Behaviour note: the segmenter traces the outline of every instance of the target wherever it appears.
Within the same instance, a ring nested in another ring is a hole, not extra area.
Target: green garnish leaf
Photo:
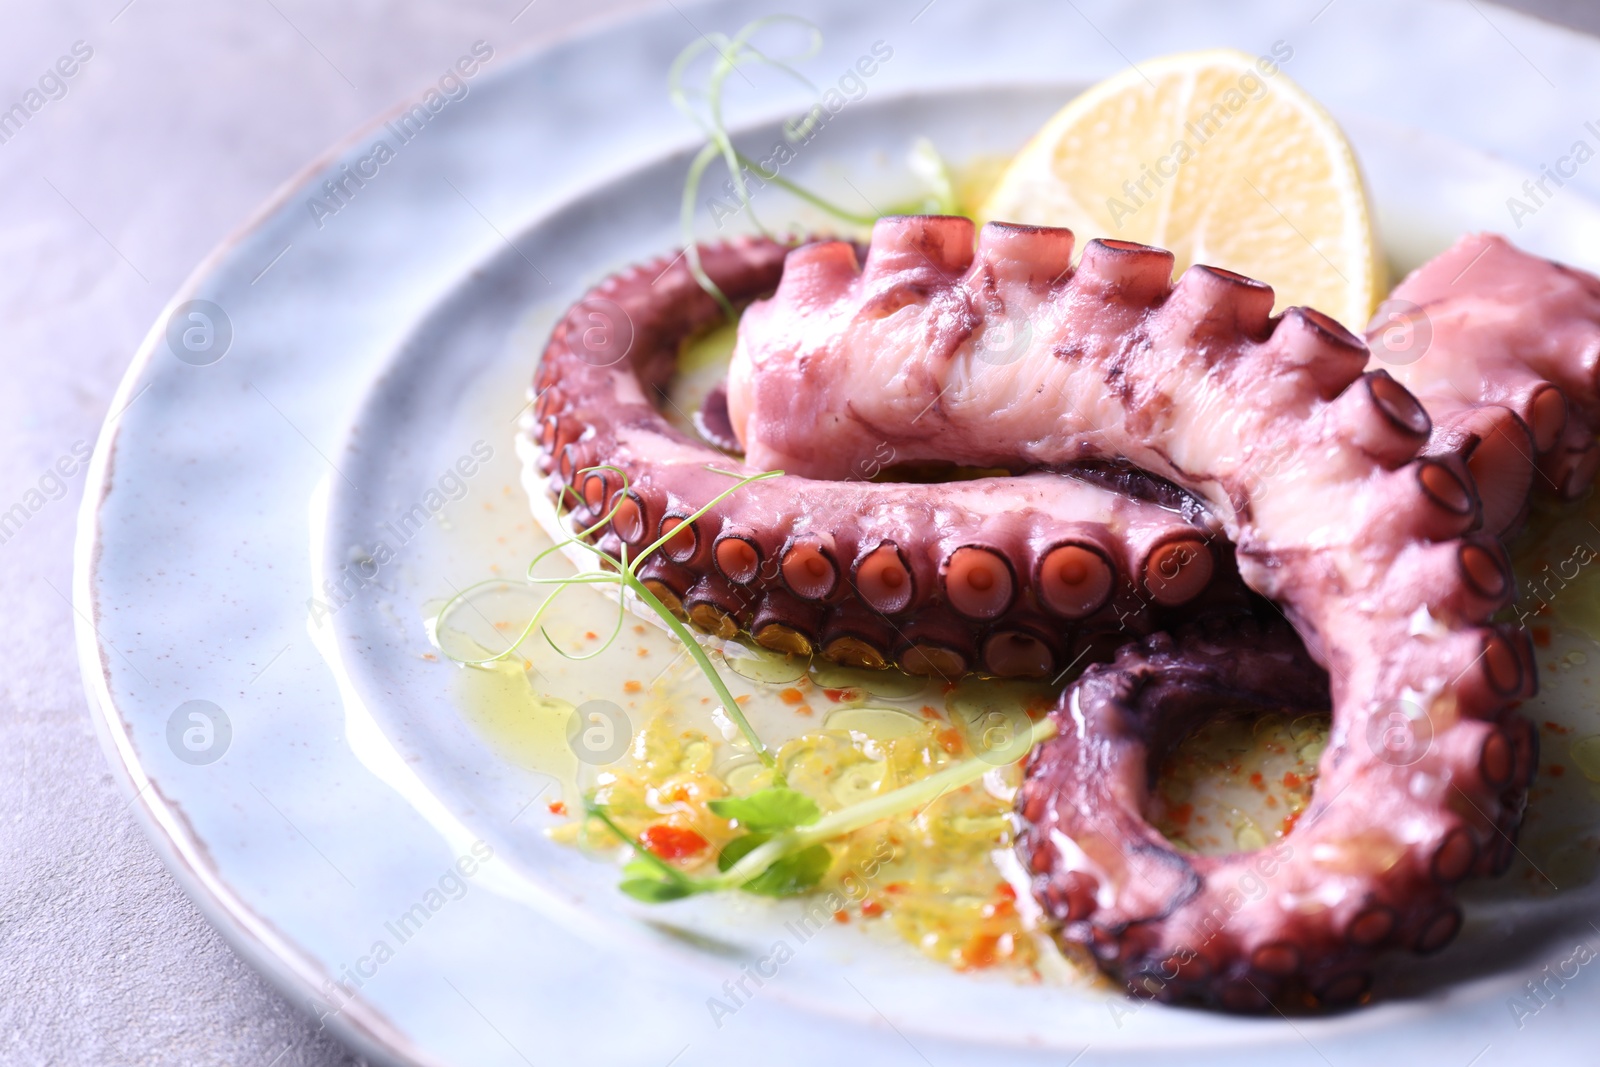
[[[622,872],[625,877],[635,879],[674,880],[674,872],[656,857],[641,850],[636,850],[636,857],[624,865]],[[648,854],[649,858],[641,858]]]
[[[710,810],[719,817],[736,820],[745,829],[753,833],[773,833],[813,823],[822,815],[814,800],[799,792],[785,787],[774,786],[760,790],[746,797],[736,797],[713,800],[708,803]]]
[[[815,887],[831,866],[832,855],[825,845],[817,844],[777,859],[764,870],[739,886],[742,890],[760,895],[779,897],[801,894]],[[730,841],[718,857],[718,871],[726,872],[752,851],[771,840],[772,835],[764,833],[751,833]]]
[[[667,903],[688,897],[699,891],[697,887],[687,881],[682,882],[652,878],[630,878],[621,882],[618,888],[628,896],[645,903]]]
[[[815,887],[831,866],[832,854],[826,846],[817,844],[774,862],[764,872],[742,886],[745,891],[757,894],[777,897],[799,895]]]
[[[717,864],[719,871],[726,872],[736,863],[755,848],[769,840],[771,835],[764,833],[750,833],[730,841],[720,852]]]

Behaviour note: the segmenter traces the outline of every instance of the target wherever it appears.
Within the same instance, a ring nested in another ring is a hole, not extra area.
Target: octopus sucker
[[[886,616],[896,615],[905,610],[915,600],[916,592],[913,575],[904,555],[894,541],[884,540],[862,551],[853,565],[852,574],[858,595],[867,606]]]
[[[1077,619],[1092,615],[1106,605],[1114,591],[1116,571],[1108,549],[1103,545],[1086,537],[1075,540],[1060,540],[1035,553],[1034,587],[1041,606],[1047,611],[1064,619]]]
[[[1202,560],[1230,541],[1243,582],[1276,605],[1299,633],[1250,626],[1151,635],[1084,674],[1054,710],[1061,734],[1035,751],[1018,802],[1021,852],[1039,902],[1060,933],[1139,994],[1234,1009],[1339,1007],[1371,996],[1378,957],[1391,949],[1438,952],[1461,926],[1451,885],[1505,867],[1533,773],[1536,734],[1513,710],[1538,684],[1528,636],[1489,621],[1515,594],[1502,538],[1522,520],[1535,481],[1570,497],[1599,467],[1600,280],[1520,254],[1497,238],[1469,239],[1400,286],[1432,319],[1432,346],[1420,361],[1374,364],[1367,344],[1322,313],[1294,307],[1274,318],[1271,288],[1205,265],[1171,281],[1172,255],[1122,241],[1089,241],[1075,270],[1066,263],[1071,234],[938,217],[880,219],[863,266],[853,255],[816,255],[793,287],[788,276],[745,313],[727,382],[728,424],[751,464],[833,479],[887,444],[900,462],[1031,470],[1136,469],[1189,495],[1227,538],[1196,537]],[[1332,710],[1331,738],[1307,815],[1276,846],[1223,858],[1179,854],[1140,814],[1160,748],[1224,704],[1239,704]],[[1172,558],[1195,553],[1179,533],[1129,566],[1153,605]],[[1035,570],[1036,599],[1068,608],[1086,554],[1061,558],[1061,584]],[[1008,260],[1033,248],[1049,251],[1051,270]],[[1267,886],[1258,899],[1238,899],[1237,882],[1248,875]]]
[[[683,345],[720,322],[723,312],[678,255],[603,280],[557,323],[542,360],[523,430],[551,497],[562,502],[577,528],[611,518],[593,540],[606,552],[634,555],[666,538],[639,575],[666,607],[703,631],[727,638],[741,634],[771,650],[954,679],[972,671],[1004,677],[1045,677],[1196,613],[1234,610],[1250,597],[1219,528],[1194,507],[1132,496],[1070,473],[1043,469],[943,483],[871,481],[858,468],[821,480],[792,475],[746,485],[695,519],[695,514],[742,477],[763,469],[674,428],[660,410]],[[799,246],[750,237],[700,248],[704,271],[735,304],[746,305],[783,285],[820,306],[838,294],[828,288],[840,270],[886,280],[870,299],[869,313],[889,317],[943,299],[948,313],[921,342],[946,351],[967,343],[981,318],[941,297],[951,279],[974,264],[970,239],[907,232],[907,242],[875,244],[869,253],[848,242],[826,241]],[[1007,239],[1042,256],[1058,274],[1070,261],[1070,236],[1019,230]],[[1001,257],[996,285],[1034,278],[1038,263],[1015,277],[1008,271],[1031,260]],[[700,424],[728,423],[715,391]]]

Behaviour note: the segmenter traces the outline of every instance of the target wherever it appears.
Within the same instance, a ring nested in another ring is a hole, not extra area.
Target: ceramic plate
[[[616,893],[616,869],[545,837],[581,768],[557,731],[535,727],[434,652],[424,619],[459,587],[519,570],[546,541],[530,517],[513,442],[534,364],[554,316],[603,274],[678,246],[677,208],[695,131],[668,106],[664,74],[676,53],[706,29],[732,30],[768,11],[734,2],[670,8],[528,56],[475,55],[471,75],[413,100],[318,161],[196,271],[137,353],[98,445],[80,527],[75,588],[81,657],[103,741],[155,843],[194,898],[243,954],[366,1055],[393,1063],[803,1064],[847,1053],[887,1063],[1123,1063],[1178,1049],[1192,1063],[1345,1063],[1376,1056],[1450,1065],[1576,1055],[1590,1043],[1575,1009],[1593,978],[1581,970],[1515,1011],[1525,981],[1569,966],[1577,944],[1594,938],[1593,849],[1579,847],[1600,810],[1580,774],[1539,802],[1525,841],[1531,864],[1563,889],[1541,889],[1529,866],[1472,893],[1468,933],[1410,996],[1329,1020],[1243,1019],[1129,1003],[1097,985],[955,973],[853,925],[795,938],[800,905],[718,897],[651,910]],[[1599,142],[1582,107],[1600,85],[1600,43],[1486,7],[1455,3],[961,4],[954,0],[877,5],[828,0],[807,9],[826,42],[805,70],[825,88],[876,47],[892,54],[794,164],[793,177],[866,209],[915,190],[904,160],[918,136],[958,161],[1008,154],[1077,89],[1146,56],[1225,44],[1259,54],[1287,41],[1286,70],[1337,113],[1361,153],[1394,264],[1411,267],[1469,228],[1502,229],[1534,251],[1600,268],[1600,170],[1581,171],[1516,226],[1506,200],[1578,139]],[[645,715],[650,694],[698,698],[698,675],[663,634],[630,623],[610,659],[584,664],[538,655],[521,686],[570,703],[600,697]],[[1600,660],[1587,638],[1557,635],[1537,716],[1584,736],[1600,732],[1585,688]],[[759,146],[813,101],[796,85],[757,76],[732,88],[732,125]],[[786,938],[793,956],[728,1015],[708,1005]],[[608,617],[603,599],[576,597],[559,623],[572,631]],[[756,205],[782,227],[818,222],[773,191]]]

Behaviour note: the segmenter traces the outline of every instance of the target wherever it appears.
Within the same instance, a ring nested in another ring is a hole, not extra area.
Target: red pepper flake
[[[1552,777],[1560,777],[1564,775],[1565,769],[1563,765],[1558,764],[1554,764],[1549,767],[1548,772]]]
[[[1286,772],[1283,776],[1282,783],[1286,788],[1293,789],[1298,789],[1302,787],[1305,781],[1303,777],[1293,772]]]
[[[963,740],[959,731],[953,727],[949,727],[936,732],[935,736],[940,746],[948,753],[952,755],[960,754],[963,747]]]
[[[567,815],[567,808],[563,801],[557,800],[548,803],[547,807],[550,813],[555,815],[562,816]]]
[[[901,894],[905,892],[906,888],[905,883],[894,882],[886,884],[884,888],[885,892],[892,894]]]
[[[814,714],[813,709],[807,704],[801,704],[794,709],[798,715],[809,717]]]
[[[884,910],[883,905],[879,902],[870,898],[863,901],[860,907],[860,912],[864,918],[875,918],[881,916]]]
[[[849,913],[844,910],[840,910],[833,913],[833,918],[836,923],[845,924],[849,923]]]
[[[996,884],[996,896],[1009,899],[1014,901],[1017,897],[1015,887],[1008,882],[1003,881]]]
[[[1282,834],[1286,835],[1290,833],[1293,829],[1304,810],[1296,811],[1291,813],[1283,820],[1282,829]]]
[[[984,905],[981,912],[985,918],[1005,917],[1015,914],[1015,904],[1013,899],[1001,898]]]
[[[643,688],[642,683],[636,680],[626,680],[623,685],[624,692],[632,694],[641,692]]]
[[[1259,772],[1255,772],[1250,775],[1248,780],[1250,784],[1259,790],[1265,791],[1264,776]]]
[[[925,705],[921,707],[920,712],[925,718],[936,720],[941,718],[939,712],[931,706]]]
[[[705,850],[710,844],[701,834],[691,829],[665,824],[657,824],[649,827],[641,834],[641,843],[651,852],[664,860],[680,860]]]
[[[598,640],[598,635],[593,631],[586,631],[583,636],[588,640]]]
[[[1565,735],[1571,732],[1569,728],[1552,721],[1545,721],[1542,725],[1546,730],[1559,735]]]
[[[1552,642],[1552,634],[1551,630],[1548,626],[1536,625],[1530,628],[1531,635],[1534,643],[1537,647],[1546,648],[1550,646]]]
[[[1170,812],[1170,818],[1177,826],[1187,826],[1193,815],[1193,805],[1189,803],[1183,803],[1172,808]]]
[[[830,701],[837,703],[843,699],[844,690],[827,688],[823,690],[825,695]]]
[[[785,704],[795,705],[799,704],[804,700],[804,696],[799,689],[792,687],[788,687],[779,692],[779,697]]]
[[[1000,934],[988,932],[978,932],[959,951],[960,961],[958,965],[961,969],[978,969],[990,966],[996,963],[998,943],[1000,939]]]

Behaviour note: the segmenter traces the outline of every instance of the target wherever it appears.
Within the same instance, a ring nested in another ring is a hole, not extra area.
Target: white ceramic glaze
[[[157,845],[206,912],[259,967],[368,1054],[397,1063],[809,1063],[848,1052],[889,1062],[999,1063],[1131,1062],[1170,1049],[1195,1062],[1348,1062],[1376,1054],[1463,1065],[1489,1045],[1521,1058],[1586,1052],[1582,1022],[1561,1001],[1517,1025],[1506,998],[1541,965],[1565,959],[1600,909],[1586,890],[1530,897],[1515,879],[1474,892],[1469,933],[1420,980],[1416,996],[1330,1020],[1243,1020],[1149,1006],[1128,1013],[1106,990],[952,974],[896,943],[840,928],[811,939],[758,995],[718,1027],[706,1002],[784,932],[789,906],[723,897],[649,911],[614,892],[615,870],[544,840],[559,779],[508,756],[461,714],[457,670],[432,658],[422,622],[427,606],[498,568],[515,573],[540,543],[529,519],[511,443],[527,380],[554,314],[609,270],[671,249],[690,129],[667,108],[663,71],[697,26],[733,29],[763,12],[753,3],[668,9],[486,73],[335,215],[317,220],[306,202],[330,171],[365,154],[383,130],[363,131],[310,169],[194,274],[134,360],[98,446],[77,549],[81,652],[103,739]],[[927,135],[954,159],[1011,151],[1077,87],[1142,56],[1227,43],[1254,52],[1286,39],[1297,51],[1286,69],[1334,109],[1358,145],[1396,262],[1411,266],[1467,228],[1509,228],[1504,198],[1580,133],[1600,44],[1495,12],[1528,60],[1466,5],[1342,2],[1322,14],[1278,4],[969,6],[916,3],[899,10],[838,2],[811,6],[827,47],[808,67],[822,83],[882,40],[895,55],[795,164],[796,179],[874,202],[909,190],[902,160],[914,136]],[[493,453],[376,575],[331,615],[307,603],[477,446]],[[1582,175],[1513,236],[1542,253],[1600,268],[1599,172]],[[173,309],[197,298],[224,308],[233,336],[225,356],[203,367],[174,356],[165,328]],[[169,743],[169,719],[189,700],[209,700],[226,714],[232,734],[220,759],[199,764]],[[736,122],[759,144],[806,101],[791,88],[760,77],[740,88]],[[542,662],[551,691],[572,700],[610,691],[616,671]],[[1583,722],[1578,669],[1554,684],[1534,714]],[[433,891],[444,901],[402,944],[393,924]],[[772,196],[768,222],[804,226],[815,219]],[[352,997],[326,983],[368,970]],[[475,856],[470,879],[445,874],[460,856]]]

